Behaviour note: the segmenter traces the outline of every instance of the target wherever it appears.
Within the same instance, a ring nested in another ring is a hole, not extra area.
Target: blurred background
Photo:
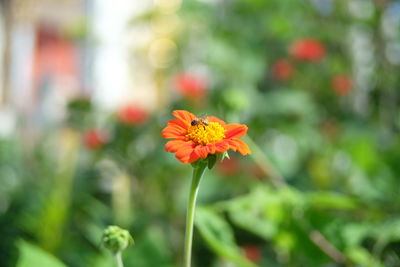
[[[113,266],[112,257],[100,244],[103,228],[112,223],[130,230],[136,242],[123,255],[126,266],[181,266],[186,202],[191,172],[190,166],[177,161],[172,154],[165,152],[161,132],[175,109],[186,109],[198,115],[215,115],[227,121],[248,124],[249,130],[246,140],[254,153],[246,158],[231,152],[231,159],[219,163],[214,170],[207,172],[201,186],[196,219],[193,266],[204,267],[307,266],[400,266],[400,107],[400,0],[161,0],[0,0],[0,266],[11,267]]]

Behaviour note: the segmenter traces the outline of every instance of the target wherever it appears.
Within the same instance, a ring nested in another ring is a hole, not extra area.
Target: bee
[[[198,125],[209,126],[209,122],[203,118],[197,117],[198,118],[194,118],[191,122],[191,125],[194,126]]]

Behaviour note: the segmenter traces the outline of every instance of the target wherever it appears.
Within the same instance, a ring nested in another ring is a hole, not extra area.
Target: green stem
[[[256,163],[267,176],[269,176],[271,181],[276,188],[281,188],[287,185],[283,176],[273,165],[259,146],[254,142],[250,136],[245,136],[243,139],[248,143],[251,148],[253,153],[251,155]]]
[[[116,253],[115,252],[114,257],[116,264],[117,267],[124,267],[122,259],[121,253],[120,251]]]
[[[187,209],[186,226],[185,240],[184,257],[184,267],[191,267],[191,253],[192,249],[193,229],[195,210],[196,200],[199,188],[200,181],[204,173],[205,169],[207,165],[201,163],[196,165],[193,170],[193,174],[191,186],[189,196]]]

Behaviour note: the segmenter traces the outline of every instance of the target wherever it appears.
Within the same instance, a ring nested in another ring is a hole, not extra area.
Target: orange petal
[[[169,139],[174,138],[182,138],[187,134],[187,130],[184,129],[178,126],[173,125],[169,125],[162,130],[162,134],[163,138]]]
[[[209,147],[205,146],[198,145],[195,149],[194,151],[198,156],[202,158],[206,158],[208,155],[208,148]]]
[[[229,148],[233,150],[234,151],[238,151],[243,155],[251,154],[251,151],[247,144],[241,140],[235,139],[227,140],[228,144],[229,142]]]
[[[217,152],[224,152],[228,150],[229,148],[229,144],[227,142],[223,141],[215,144],[215,148]]]
[[[181,162],[186,163],[191,163],[197,161],[200,157],[194,150],[194,148],[191,152],[182,157],[181,157],[177,155],[176,156]]]
[[[183,110],[174,110],[172,113],[172,115],[179,119],[180,119],[188,123],[192,123],[191,122],[195,117],[195,115],[187,111]]]
[[[177,140],[172,140],[167,142],[165,146],[165,150],[168,152],[174,153],[178,151],[181,147],[187,145],[188,141],[176,139]]]
[[[212,122],[216,122],[222,125],[226,125],[226,123],[222,120],[214,116],[210,116],[204,119],[208,120],[206,121]]]
[[[168,122],[168,126],[172,126],[182,128],[186,130],[188,129],[189,123],[186,122],[179,119],[173,119]]]
[[[217,153],[216,152],[216,149],[215,144],[209,144],[208,146],[207,144],[208,152],[208,153],[213,154]]]
[[[224,127],[226,130],[225,135],[225,139],[238,138],[242,137],[247,133],[248,127],[245,125],[233,123],[234,124],[230,124],[224,125]]]
[[[186,163],[191,163],[196,161],[200,158],[198,154],[193,151],[189,158],[188,162]]]
[[[175,157],[179,160],[184,163],[190,163],[196,160],[193,158],[197,156],[197,160],[198,159],[198,155],[195,153],[194,152],[195,144],[191,142],[186,142],[186,144],[180,147],[176,153]]]
[[[243,155],[251,154],[252,153],[250,149],[246,143],[241,140],[235,140],[236,144],[237,142],[238,151]]]

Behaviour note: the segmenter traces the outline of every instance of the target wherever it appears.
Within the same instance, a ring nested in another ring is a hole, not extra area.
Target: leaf
[[[342,229],[343,239],[347,246],[350,247],[355,247],[361,245],[362,241],[371,233],[371,231],[374,227],[372,224],[363,222],[361,223],[349,223],[343,226]]]
[[[212,210],[202,207],[198,207],[196,211],[196,218],[195,223],[202,236],[207,243],[214,252],[221,257],[235,263],[239,266],[248,267],[254,267],[256,266],[241,254],[239,247],[236,245],[231,227],[228,223]]]
[[[172,259],[171,250],[169,246],[168,241],[166,238],[165,233],[161,227],[157,225],[149,225],[147,229],[143,232],[137,236],[135,234],[135,246],[131,246],[127,248],[123,255],[125,266],[147,266],[168,267],[172,267],[171,265]]]
[[[248,195],[228,201],[223,203],[223,207],[228,213],[233,222],[238,226],[267,240],[270,240],[277,233],[279,225],[286,221],[291,212],[293,206],[296,205],[297,208],[302,208],[302,201],[301,196],[296,191],[286,188],[276,191],[268,187],[255,187]]]
[[[24,240],[20,240],[18,243],[18,247],[20,252],[20,256],[16,267],[30,267],[34,266],[47,267],[66,267],[66,265],[62,263],[59,259],[40,248]]]
[[[228,211],[229,216],[236,225],[250,232],[260,236],[265,239],[269,240],[277,231],[277,225],[271,220],[267,220],[265,216],[265,200],[252,194],[248,197],[239,198],[232,201],[229,206]],[[277,208],[272,210],[279,212],[282,209]]]
[[[324,209],[336,209],[345,210],[354,209],[358,207],[358,206],[355,200],[349,197],[337,193],[329,192],[314,192],[316,193],[312,193],[308,194],[307,199],[309,204],[313,207]]]
[[[349,249],[346,251],[346,255],[354,262],[360,265],[361,266],[366,266],[383,267],[384,265],[372,256],[365,248],[360,247],[356,247],[354,248]]]

